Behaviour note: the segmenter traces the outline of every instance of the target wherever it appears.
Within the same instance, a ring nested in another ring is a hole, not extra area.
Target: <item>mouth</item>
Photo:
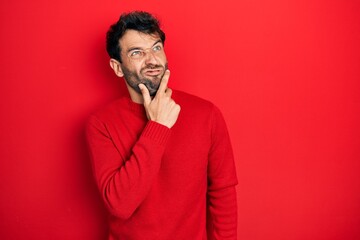
[[[160,68],[157,68],[153,69],[148,69],[144,71],[144,75],[151,76],[157,76],[161,74],[162,73],[162,69]]]

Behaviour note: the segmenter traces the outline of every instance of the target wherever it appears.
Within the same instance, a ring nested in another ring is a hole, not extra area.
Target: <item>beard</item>
[[[141,83],[145,85],[147,88],[149,92],[150,96],[154,97],[156,94],[160,85],[162,77],[163,77],[168,67],[168,66],[167,62],[163,67],[163,65],[159,65],[149,64],[142,68],[139,73],[135,71],[129,70],[126,66],[122,65],[121,68],[124,75],[125,76],[123,76],[128,85],[138,93],[141,95],[142,94],[140,89],[138,85]],[[144,74],[147,70],[151,70],[152,69],[161,69],[161,72],[157,75],[145,77]]]

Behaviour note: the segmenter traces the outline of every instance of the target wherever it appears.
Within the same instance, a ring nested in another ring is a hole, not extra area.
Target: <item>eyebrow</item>
[[[143,48],[138,47],[135,47],[128,49],[127,53],[128,53],[135,50],[140,50]],[[153,47],[159,43],[162,43],[162,40],[160,39],[156,41],[152,46]]]

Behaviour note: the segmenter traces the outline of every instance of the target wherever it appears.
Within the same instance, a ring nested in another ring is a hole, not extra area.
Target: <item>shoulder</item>
[[[186,108],[197,110],[207,111],[211,111],[215,107],[213,103],[208,100],[202,98],[182,91],[177,90],[173,90],[173,97],[176,102],[182,107],[183,110],[184,106]]]
[[[94,116],[100,119],[106,117],[107,115],[111,115],[114,114],[119,107],[120,106],[122,105],[122,99],[117,99],[117,100],[110,102],[98,109],[90,115],[93,116]]]
[[[196,120],[205,124],[207,123],[211,125],[218,121],[222,121],[223,117],[221,112],[219,108],[215,104],[208,100],[202,98],[182,91],[174,90],[173,93],[173,98],[177,104],[179,104],[181,108],[180,116],[182,116],[182,118],[191,119],[192,121]]]
[[[93,121],[106,122],[110,122],[115,119],[116,119],[120,116],[123,116],[124,114],[123,112],[128,110],[130,106],[129,100],[124,96],[117,99],[111,102],[106,104],[106,105],[95,111],[89,116],[88,121],[93,122]]]

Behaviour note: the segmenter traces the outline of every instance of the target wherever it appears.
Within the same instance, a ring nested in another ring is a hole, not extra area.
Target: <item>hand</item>
[[[180,107],[171,97],[172,93],[171,89],[167,88],[168,80],[171,72],[167,69],[162,79],[158,90],[154,98],[152,100],[148,90],[144,84],[139,84],[140,89],[144,100],[144,105],[148,119],[171,128],[176,122],[180,111]]]

